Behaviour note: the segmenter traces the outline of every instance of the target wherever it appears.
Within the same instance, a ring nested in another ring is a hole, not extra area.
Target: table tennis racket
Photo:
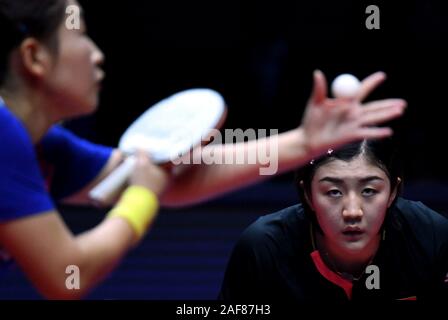
[[[98,204],[107,203],[122,187],[127,181],[135,165],[135,159],[133,155],[137,149],[146,150],[155,164],[165,164],[181,157],[197,146],[202,144],[209,136],[213,129],[218,129],[224,121],[226,116],[226,107],[223,97],[216,91],[209,89],[190,89],[172,95],[152,106],[130,125],[121,137],[118,146],[121,151],[128,156],[122,164],[90,191],[89,197]]]

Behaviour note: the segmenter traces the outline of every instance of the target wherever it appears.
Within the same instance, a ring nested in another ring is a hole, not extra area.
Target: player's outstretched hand
[[[391,128],[385,127],[376,127],[376,125],[389,121],[402,115],[406,106],[406,102],[402,99],[390,99],[380,100],[362,104],[362,102],[375,88],[385,80],[386,76],[383,72],[374,73],[363,80],[359,89],[355,97],[351,99],[331,98],[327,97],[327,83],[324,74],[320,71],[315,71],[313,76],[314,78],[314,84],[313,91],[308,103],[303,117],[301,126],[303,130],[308,150],[313,156],[322,154],[330,148],[335,148],[351,142],[363,139],[371,139],[388,137],[393,134]]]

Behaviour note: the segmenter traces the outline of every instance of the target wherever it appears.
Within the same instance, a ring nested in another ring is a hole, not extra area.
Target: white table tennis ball
[[[359,89],[361,84],[359,80],[354,76],[350,74],[342,74],[335,78],[332,84],[331,88],[333,96],[337,98],[351,98],[355,97]]]

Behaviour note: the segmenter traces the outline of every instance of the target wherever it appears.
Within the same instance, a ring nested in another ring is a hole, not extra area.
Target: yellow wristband
[[[148,227],[155,218],[157,214],[159,206],[157,196],[151,191],[146,188],[139,186],[129,186],[123,193],[117,205],[109,212],[108,217],[120,217],[125,219],[133,229],[137,237],[139,241],[145,233]]]

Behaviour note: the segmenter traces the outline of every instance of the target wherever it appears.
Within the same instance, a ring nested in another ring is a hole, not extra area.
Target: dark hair
[[[391,190],[398,187],[397,195],[400,193],[403,183],[397,185],[399,176],[402,180],[402,167],[399,161],[398,151],[392,139],[383,139],[381,140],[366,140],[359,142],[349,144],[339,149],[334,151],[330,149],[326,154],[319,158],[311,161],[309,164],[303,167],[296,172],[296,181],[300,198],[306,214],[316,225],[318,223],[306,199],[305,194],[311,196],[311,182],[318,168],[323,165],[335,160],[350,161],[361,154],[367,161],[383,170],[389,178]],[[394,201],[396,201],[397,196]]]
[[[7,76],[10,53],[27,37],[34,37],[45,42],[53,49],[57,49],[57,41],[56,32],[58,27],[63,20],[67,1],[65,0],[40,0],[36,1],[22,0],[0,0],[0,30],[2,30],[2,38],[0,42],[0,87]]]

